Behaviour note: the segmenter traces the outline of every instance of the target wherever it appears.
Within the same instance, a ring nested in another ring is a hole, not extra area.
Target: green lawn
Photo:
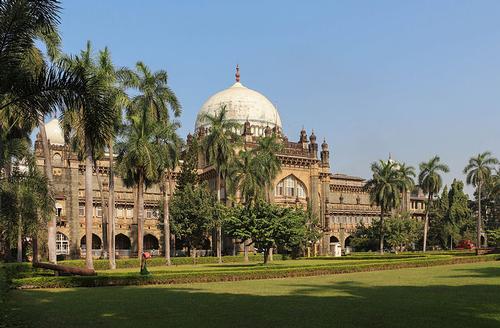
[[[491,262],[383,271],[312,277],[164,286],[138,286],[11,291],[7,305],[10,312],[8,323],[17,327],[30,322],[33,327],[245,327],[464,327],[500,327],[500,261]]]

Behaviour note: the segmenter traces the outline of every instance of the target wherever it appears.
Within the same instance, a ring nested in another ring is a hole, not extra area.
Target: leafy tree
[[[427,240],[428,229],[429,223],[429,213],[432,207],[433,200],[435,195],[438,194],[442,186],[442,178],[440,172],[446,173],[450,170],[446,164],[440,163],[440,157],[436,155],[431,159],[427,162],[423,162],[419,164],[420,172],[418,178],[419,186],[428,197],[427,200],[426,208],[424,225],[423,244],[423,251],[426,252]]]
[[[206,183],[199,185],[186,184],[181,188],[176,189],[171,201],[172,229],[176,236],[186,241],[187,245],[191,251],[191,256],[196,257],[196,249],[203,247],[206,240],[213,225],[214,208],[215,204],[213,196],[209,193],[208,185]]]
[[[403,213],[394,215],[384,222],[385,226],[387,244],[391,246],[396,250],[402,251],[408,248],[421,238],[422,232],[422,223],[412,218],[408,212]]]
[[[371,202],[379,206],[381,210],[380,215],[379,251],[383,255],[384,241],[384,217],[389,214],[394,209],[398,207],[401,201],[401,193],[404,188],[405,182],[401,179],[401,175],[397,169],[397,163],[389,161],[381,161],[372,163],[371,168],[374,176],[367,183],[365,188],[369,191]]]
[[[478,207],[476,228],[477,238],[477,246],[480,247],[481,245],[481,227],[482,223],[481,202],[482,194],[484,186],[486,182],[491,175],[495,165],[498,164],[498,160],[492,156],[491,152],[486,151],[474,157],[470,158],[468,165],[464,169],[463,171],[466,176],[466,180],[467,184],[471,184],[476,187],[477,195]]]
[[[267,264],[269,257],[269,249],[276,246],[291,250],[299,247],[305,244],[308,238],[307,217],[306,213],[300,208],[287,208],[272,204],[260,200],[251,206],[242,206],[236,207],[225,223],[228,232],[235,237],[250,239],[256,248],[264,250],[264,264]]]
[[[33,260],[37,262],[37,240],[38,230],[48,221],[54,202],[50,195],[46,178],[38,170],[35,163],[33,154],[27,153],[21,160],[14,165],[12,173],[9,178],[0,180],[0,201],[2,205],[0,208],[0,231],[6,231],[6,239],[10,245],[17,239],[17,261],[21,263],[23,256],[23,237],[32,237],[33,243]]]
[[[208,133],[203,140],[203,147],[208,163],[214,167],[216,174],[216,179],[217,201],[221,203],[221,179],[226,182],[232,160],[235,155],[235,148],[240,140],[240,136],[234,132],[239,128],[239,124],[235,121],[228,119],[225,104],[214,115],[206,114],[201,118],[211,127]],[[222,229],[220,225],[216,228],[217,250],[217,257],[222,264]]]

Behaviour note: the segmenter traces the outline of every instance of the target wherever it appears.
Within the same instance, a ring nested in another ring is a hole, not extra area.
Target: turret
[[[310,143],[309,144],[309,152],[312,153],[314,158],[317,158],[318,145],[316,142],[316,137],[314,133],[314,131],[313,130],[309,138]]]
[[[327,143],[325,138],[321,146],[322,149],[320,154],[322,166],[328,167],[330,166],[329,161],[329,147]]]
[[[299,143],[302,144],[303,148],[307,150],[308,148],[307,142],[308,144],[307,138],[307,134],[305,129],[303,127],[300,133]]]

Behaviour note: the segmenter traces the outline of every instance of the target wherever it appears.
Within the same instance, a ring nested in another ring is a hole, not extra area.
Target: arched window
[[[131,244],[130,239],[126,236],[124,234],[120,233],[115,236],[115,248],[121,250],[130,250],[131,248]]]
[[[275,195],[278,196],[295,197],[302,198],[306,199],[306,193],[304,184],[293,175],[289,175],[278,183],[275,190]]]
[[[102,242],[100,238],[100,237],[95,234],[92,234],[92,248],[93,250],[97,250],[101,249]],[[86,237],[85,235],[81,238],[80,242],[81,248],[86,248]]]
[[[339,239],[335,236],[330,236],[330,243],[338,243],[339,241]]]
[[[64,233],[57,232],[56,237],[56,254],[59,255],[69,255],[69,241],[66,235],[62,234]]]
[[[61,165],[62,163],[62,158],[61,154],[57,153],[55,153],[52,158],[52,164],[57,165]]]
[[[159,247],[159,243],[158,239],[154,236],[150,234],[146,234],[144,237],[144,250],[157,250]]]

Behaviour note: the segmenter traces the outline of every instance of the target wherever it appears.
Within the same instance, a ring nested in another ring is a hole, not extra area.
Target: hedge
[[[398,261],[393,261],[370,263],[365,263],[330,266],[326,265],[315,265],[298,267],[269,267],[265,266],[257,268],[219,271],[199,271],[166,273],[157,273],[147,276],[142,276],[138,274],[122,276],[104,275],[89,277],[72,276],[56,277],[38,277],[13,279],[11,283],[14,288],[26,289],[39,288],[99,287],[106,286],[144,285],[159,284],[173,284],[203,282],[213,282],[247,280],[277,278],[311,276],[358,272],[396,269],[405,268],[426,267],[431,266],[492,261],[500,259],[500,255],[487,255],[475,257],[436,257],[409,259]]]
[[[195,263],[198,264],[218,264],[218,257],[210,257],[197,257],[195,262],[192,257],[172,257],[171,261],[173,265],[191,265]],[[130,258],[126,259],[117,259],[116,262],[117,268],[135,268],[140,267],[140,262],[138,258]],[[57,264],[81,267],[85,267],[85,260],[81,259],[77,260],[67,260],[58,262]],[[109,270],[109,260],[103,260],[99,259],[94,261],[94,270]],[[164,257],[154,257],[148,260],[148,267],[159,266],[164,266],[166,262]],[[244,257],[242,256],[223,256],[223,263],[244,263]],[[263,262],[263,254],[249,255],[249,256],[249,262]],[[283,260],[288,258],[286,255],[276,254],[272,256],[276,260]]]

